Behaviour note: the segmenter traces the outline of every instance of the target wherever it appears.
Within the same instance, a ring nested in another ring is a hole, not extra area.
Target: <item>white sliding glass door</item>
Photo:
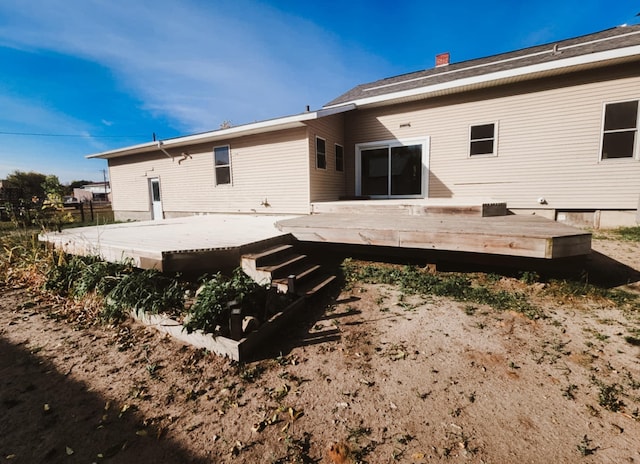
[[[356,145],[356,194],[376,198],[413,198],[424,197],[427,191],[428,159],[428,138],[417,141],[407,142],[395,141]]]

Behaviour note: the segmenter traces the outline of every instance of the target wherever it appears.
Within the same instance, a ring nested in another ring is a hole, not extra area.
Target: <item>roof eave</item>
[[[575,71],[579,69],[590,69],[624,62],[634,58],[640,60],[640,45],[605,51],[563,59],[501,71],[425,86],[370,97],[358,98],[348,101],[325,106],[326,110],[350,104],[360,108],[367,106],[376,106],[431,97],[435,95],[450,94],[480,88],[502,85],[507,82],[530,79],[542,75],[555,75]]]
[[[146,143],[89,155],[84,158],[91,159],[108,159],[150,152],[162,149],[176,148],[201,143],[213,142],[233,138],[301,127],[305,127],[305,122],[355,109],[355,105],[346,104],[328,108],[324,108],[317,111],[307,112],[291,116],[268,120],[197,134]]]

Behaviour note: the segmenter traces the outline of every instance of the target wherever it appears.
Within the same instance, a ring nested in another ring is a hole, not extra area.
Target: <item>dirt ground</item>
[[[529,292],[547,316],[533,321],[517,313],[454,302],[446,298],[405,296],[392,286],[359,284],[345,290],[327,307],[313,310],[274,342],[262,359],[242,366],[179,343],[132,322],[117,327],[92,324],[73,315],[69,302],[46,298],[25,288],[0,287],[0,460],[19,463],[61,462],[166,463],[406,462],[411,463],[607,463],[640,462],[640,313],[618,310],[609,302],[580,298],[554,298],[544,294],[544,284],[526,285],[518,280],[502,278],[501,286]],[[614,273],[636,275],[625,265],[640,272],[640,244],[607,240],[593,240],[597,258]],[[638,283],[627,288],[638,292]]]

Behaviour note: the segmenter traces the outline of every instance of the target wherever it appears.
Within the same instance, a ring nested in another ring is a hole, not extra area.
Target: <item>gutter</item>
[[[157,140],[157,145],[158,149],[162,151],[166,156],[172,159],[173,159],[173,156],[166,151],[163,147],[163,141],[159,140],[158,142]]]

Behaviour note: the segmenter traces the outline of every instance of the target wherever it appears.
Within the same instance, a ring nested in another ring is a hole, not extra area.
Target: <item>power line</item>
[[[148,135],[100,135],[78,134],[56,134],[36,133],[16,132],[0,131],[0,135],[32,136],[47,137],[67,137],[88,138],[86,137],[95,138],[139,138],[148,137]]]

